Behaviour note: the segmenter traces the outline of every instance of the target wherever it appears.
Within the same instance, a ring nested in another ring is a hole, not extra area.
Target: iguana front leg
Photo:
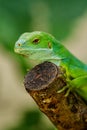
[[[77,92],[83,99],[87,101],[87,74],[86,76],[82,76],[75,79],[70,82],[70,83],[72,86],[72,90]]]
[[[56,93],[60,93],[66,90],[67,88],[67,91],[65,95],[66,96],[68,96],[70,91],[73,91],[79,94],[83,99],[87,101],[87,74],[86,76],[82,76],[72,80],[66,83],[68,84],[65,86]]]

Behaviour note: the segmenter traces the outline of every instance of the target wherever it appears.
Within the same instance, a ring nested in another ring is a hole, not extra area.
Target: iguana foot
[[[63,88],[57,91],[57,93],[59,93],[64,92],[67,88],[68,90],[68,86],[64,86]]]
[[[65,91],[66,90],[65,96],[66,98],[69,94],[71,90],[71,87],[70,89],[68,85],[66,86],[65,86],[61,89],[57,91],[57,93],[61,93]]]

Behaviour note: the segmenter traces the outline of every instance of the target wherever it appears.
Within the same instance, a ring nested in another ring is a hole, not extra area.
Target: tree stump
[[[60,67],[58,67],[54,64],[50,62],[45,62],[36,66],[31,70],[29,71],[25,77],[24,81],[24,85],[27,91],[32,97],[35,101],[39,107],[40,110],[47,115],[47,116],[58,129],[59,130],[87,130],[87,106],[83,100],[82,101],[81,97],[74,92],[70,92],[68,96],[66,97],[65,98],[66,91],[59,93],[58,94],[58,90],[59,90],[65,86],[67,84],[65,75],[65,71]]]

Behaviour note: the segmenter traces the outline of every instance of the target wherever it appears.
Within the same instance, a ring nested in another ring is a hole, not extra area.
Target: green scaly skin
[[[35,64],[36,65],[45,61],[48,61],[53,63],[57,65],[58,66],[62,66],[63,69],[65,69],[67,77],[66,76],[67,80],[68,88],[70,83],[70,89],[72,89],[76,92],[86,101],[87,101],[87,65],[86,65],[83,63],[72,54],[57,40],[51,35],[47,33],[43,32],[35,31],[36,32],[26,33],[22,34],[16,43],[14,49],[16,53],[27,56],[30,60],[32,60],[36,61]],[[61,90],[58,91],[62,92]],[[74,85],[74,89],[73,87]]]

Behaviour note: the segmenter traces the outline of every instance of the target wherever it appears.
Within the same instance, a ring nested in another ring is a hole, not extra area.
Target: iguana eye
[[[33,42],[34,44],[38,44],[39,40],[38,38],[34,39]]]

